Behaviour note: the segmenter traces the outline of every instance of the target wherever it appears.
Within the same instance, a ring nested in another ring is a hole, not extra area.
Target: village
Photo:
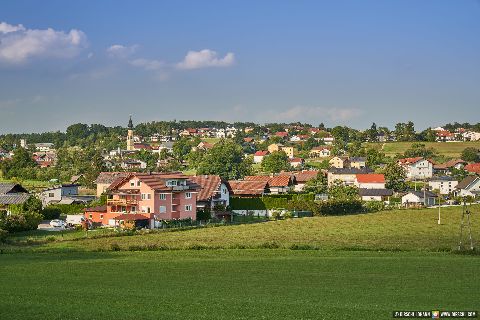
[[[417,143],[403,153],[390,158],[381,152],[383,147],[398,140],[394,132],[376,129],[375,124],[361,136],[363,146],[356,141],[344,143],[334,129],[288,125],[276,125],[280,130],[272,133],[267,127],[245,127],[241,129],[229,125],[224,128],[187,128],[183,130],[171,130],[169,135],[154,134],[147,137],[137,135],[130,116],[124,137],[119,137],[125,147],[102,151],[100,168],[107,169],[94,176],[79,172],[67,181],[51,179],[47,188],[30,190],[15,180],[0,183],[0,208],[8,215],[12,212],[11,207],[20,206],[33,197],[41,201],[42,210],[54,213],[44,217],[53,219],[48,227],[64,227],[73,223],[65,221],[66,214],[83,216],[74,223],[87,228],[108,227],[159,228],[167,221],[232,221],[241,216],[268,218],[302,214],[311,216],[321,214],[318,203],[359,201],[366,211],[393,208],[415,208],[443,205],[460,205],[465,198],[473,202],[480,192],[480,163],[456,158],[439,162],[433,159],[435,151]],[[29,145],[25,139],[20,139],[18,146],[13,145],[9,152],[2,150],[0,154],[3,163],[13,162],[18,149],[28,152],[39,171],[55,168],[58,160],[54,143],[44,142]],[[207,168],[200,168],[199,163],[217,148],[221,154],[229,143],[240,151],[239,157],[229,170],[238,170],[238,165],[243,165],[244,171],[234,175],[208,167],[212,161],[225,161],[221,158],[208,161]],[[480,140],[480,133],[460,128],[450,131],[439,127],[428,130],[429,140],[448,145]],[[184,157],[179,157],[174,150],[181,143]],[[274,204],[264,205],[270,199],[281,199]],[[478,149],[473,148],[473,159],[478,159]],[[291,201],[301,196],[303,203]],[[470,152],[463,152],[464,158],[470,156]],[[176,166],[169,167],[170,162],[177,162]]]

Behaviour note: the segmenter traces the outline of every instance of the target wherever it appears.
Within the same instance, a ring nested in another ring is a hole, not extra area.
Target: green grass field
[[[138,250],[196,249],[277,248],[304,248],[326,250],[366,250],[447,252],[456,250],[459,240],[459,230],[462,206],[442,208],[442,225],[437,225],[438,209],[417,209],[384,211],[375,213],[341,216],[329,216],[293,219],[250,224],[224,226],[172,232],[158,231],[141,235],[113,237],[107,235],[110,231],[97,230],[86,233],[80,231],[66,232],[62,235],[35,231],[12,237],[9,245],[2,246],[3,250],[26,251],[89,251]],[[480,205],[470,206],[474,239],[480,240]]]
[[[218,250],[196,251],[183,251],[49,254],[16,254],[2,255],[0,259],[0,277],[2,281],[0,292],[0,319],[386,319],[391,319],[393,310],[425,310],[480,309],[480,279],[478,275],[479,257],[437,253],[338,252],[279,250]]]
[[[480,148],[480,141],[471,141],[466,142],[419,142],[425,144],[427,148],[431,147],[437,151],[439,155],[442,155],[449,158],[458,158],[463,150],[468,147]],[[409,148],[410,148],[413,142],[390,142],[386,143],[368,143],[365,145],[375,147],[383,150],[387,156],[394,156],[397,154],[402,154]]]

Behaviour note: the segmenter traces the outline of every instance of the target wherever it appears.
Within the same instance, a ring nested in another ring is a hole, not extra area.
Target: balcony
[[[138,204],[138,201],[135,199],[107,199],[107,205],[122,205],[120,206],[134,205]]]
[[[179,191],[188,190],[189,188],[190,187],[186,185],[184,186],[172,186],[172,190],[175,191]]]

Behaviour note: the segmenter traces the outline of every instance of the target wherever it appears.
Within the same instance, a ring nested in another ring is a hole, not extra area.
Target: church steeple
[[[129,120],[128,124],[127,141],[127,149],[128,151],[132,151],[135,150],[134,143],[134,129],[131,114]]]
[[[133,128],[133,124],[131,114],[129,120],[128,125],[128,129],[132,130]]]

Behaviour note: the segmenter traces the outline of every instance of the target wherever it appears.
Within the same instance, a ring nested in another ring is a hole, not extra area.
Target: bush
[[[364,206],[367,212],[376,212],[381,211],[385,209],[385,203],[382,201],[369,201],[364,203]]]
[[[60,209],[55,207],[45,207],[41,212],[42,217],[43,215],[43,219],[47,220],[58,219],[62,213]]]
[[[0,230],[0,243],[4,243],[5,242],[8,235],[8,231],[1,229]]]
[[[363,211],[362,200],[327,200],[329,201],[322,202],[318,204],[319,208],[318,210],[321,215],[342,215],[354,213],[359,213]]]
[[[279,219],[281,215],[281,211],[279,210],[272,210],[270,213],[272,218],[276,220],[278,220]]]
[[[0,228],[9,232],[13,232],[33,230],[37,229],[38,225],[42,219],[44,217],[38,213],[32,212],[33,213],[17,214],[12,214],[7,216],[0,219]]]

